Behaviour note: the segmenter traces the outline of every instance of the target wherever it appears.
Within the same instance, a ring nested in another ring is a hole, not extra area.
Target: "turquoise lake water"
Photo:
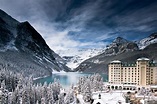
[[[33,82],[36,83],[42,83],[43,85],[44,82],[51,83],[49,82],[54,82],[54,79],[58,79],[60,83],[63,87],[68,87],[72,85],[73,83],[75,85],[78,81],[80,77],[92,75],[94,73],[80,73],[72,72],[68,72],[66,73],[56,73],[51,75],[53,76],[50,76],[43,78],[38,79]],[[105,74],[99,74],[103,77],[103,81],[106,82],[108,80],[108,76]]]

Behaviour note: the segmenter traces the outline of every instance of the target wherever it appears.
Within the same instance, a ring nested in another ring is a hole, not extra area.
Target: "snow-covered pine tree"
[[[68,92],[65,98],[65,104],[69,104],[73,102],[74,102],[74,94],[73,90],[70,90],[69,93]]]
[[[90,102],[92,98],[92,94],[90,86],[90,80],[88,80],[90,79],[86,80],[86,82],[84,86],[83,100],[86,102]]]

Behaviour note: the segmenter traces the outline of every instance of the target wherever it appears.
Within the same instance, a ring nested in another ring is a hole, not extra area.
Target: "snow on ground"
[[[79,95],[77,95],[78,100],[79,98],[80,104],[86,104],[83,99],[83,97],[80,93]]]
[[[53,70],[52,74],[66,74],[68,72],[62,71],[64,70],[58,71]]]
[[[140,43],[138,43],[139,49],[143,49],[149,45],[152,44],[157,43],[157,38],[154,39],[154,37],[149,37],[145,38],[138,42]]]
[[[97,104],[99,102],[102,104],[118,104],[118,101],[122,102],[122,104],[128,104],[124,102],[126,101],[125,100],[122,95],[123,95],[124,92],[122,91],[123,92],[119,91],[113,91],[108,93],[102,92],[95,92],[93,93],[93,97],[94,101],[93,104]],[[85,103],[83,99],[83,96],[79,94],[80,95],[77,95],[78,100],[79,98],[80,104],[88,104],[90,103]],[[99,93],[101,95],[101,99],[99,99]]]
[[[41,77],[38,77],[32,79],[35,80],[48,77],[46,74],[45,76]]]

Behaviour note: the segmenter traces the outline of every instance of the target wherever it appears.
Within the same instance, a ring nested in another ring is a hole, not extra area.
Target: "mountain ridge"
[[[149,45],[157,42],[157,33],[155,32],[153,33],[147,37],[143,39],[138,42],[137,43],[139,47],[139,49],[143,49],[147,46]]]
[[[6,65],[6,66],[9,70],[18,71],[22,73],[25,73],[26,76],[30,76],[27,73],[27,71],[33,74],[33,77],[39,77],[47,75],[51,75],[53,71],[70,71],[70,67],[69,69],[65,64],[64,60],[57,54],[52,50],[49,47],[46,43],[46,42],[43,38],[31,25],[28,21],[24,22],[21,22],[21,23],[14,19],[6,13],[0,9],[0,36],[1,34],[0,41],[0,63],[3,65],[1,66]],[[9,59],[10,56],[10,61]],[[24,66],[26,67],[21,67]],[[20,66],[19,64],[20,62]]]
[[[118,37],[114,40],[113,41],[111,44],[107,45],[107,47],[105,51],[105,54],[110,56],[111,55],[119,54],[127,51],[131,51],[138,50],[138,47],[136,43],[129,41],[121,37]]]
[[[127,41],[123,41],[123,43],[115,41],[116,39],[110,44],[109,44],[104,52],[104,53],[101,54],[86,60],[79,65],[75,70],[81,72],[92,72],[97,73],[95,72],[104,73],[108,74],[108,63],[109,63],[114,60],[120,60],[126,62],[131,62],[136,61],[137,58],[144,57],[150,58],[150,60],[154,60],[157,61],[157,43],[156,39],[157,39],[156,35],[152,35],[151,33],[151,35],[143,39],[144,40],[148,40],[149,38],[149,41],[147,41],[147,44],[144,44],[144,42],[139,41],[137,45],[135,42]],[[146,46],[143,49],[142,48],[141,50],[139,45],[141,45]],[[129,44],[131,44],[131,48],[128,49]],[[116,48],[119,51],[115,51]],[[157,33],[152,33],[155,34]],[[123,38],[118,38],[121,39]]]

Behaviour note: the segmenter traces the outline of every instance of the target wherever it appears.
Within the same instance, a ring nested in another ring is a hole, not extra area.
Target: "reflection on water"
[[[38,79],[33,82],[38,83],[42,83],[43,84],[44,82],[51,83],[49,82],[54,82],[54,79],[58,79],[62,86],[64,87],[68,87],[73,84],[75,85],[80,77],[92,75],[92,73],[81,73],[70,72],[66,73],[58,73],[54,74],[51,76],[50,76],[43,78]],[[104,81],[107,81],[107,75],[105,74],[100,74],[103,78]]]

